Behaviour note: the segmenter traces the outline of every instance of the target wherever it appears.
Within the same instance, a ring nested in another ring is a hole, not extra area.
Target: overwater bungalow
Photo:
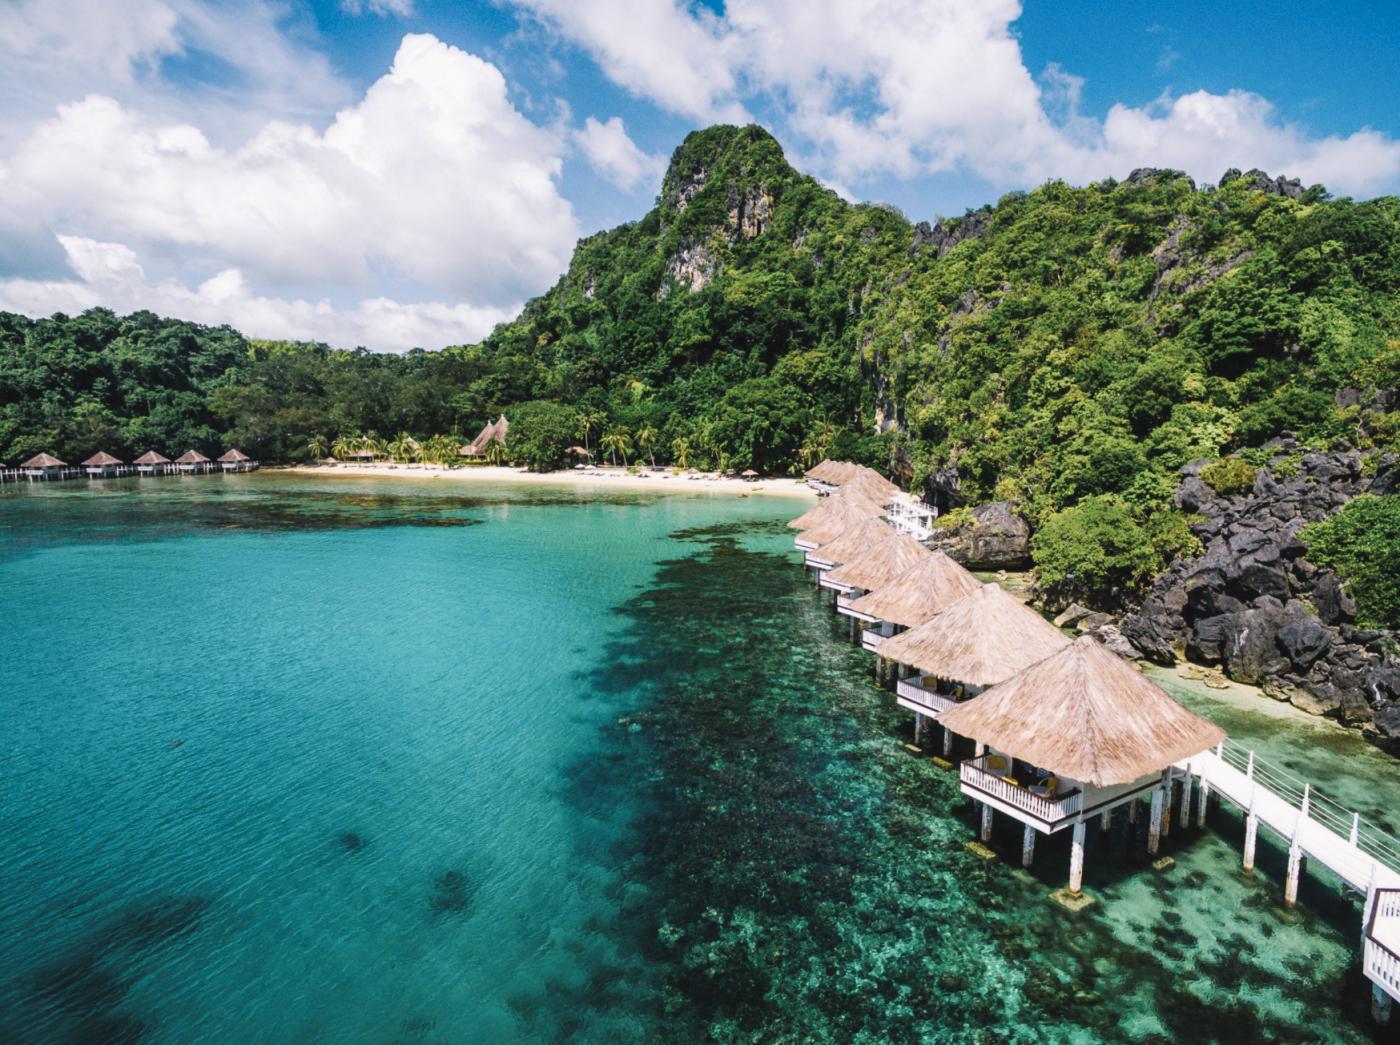
[[[123,464],[118,458],[104,451],[100,451],[82,462],[82,466],[85,474],[89,478],[105,478],[119,475]]]
[[[876,500],[869,498],[858,490],[839,491],[831,497],[825,498],[799,516],[788,523],[789,528],[805,531],[816,527],[818,523],[846,514],[848,509],[856,509],[863,517],[878,518],[883,514],[883,506]],[[804,546],[799,542],[798,547]]]
[[[941,722],[943,713],[1068,645],[1070,640],[1044,618],[993,583],[984,584],[919,625],[882,641],[876,651],[880,657],[897,665],[897,676],[912,672],[908,677],[896,677],[897,702],[916,713],[915,734],[920,734],[925,716]],[[944,756],[951,751],[955,731],[945,727],[943,742]]]
[[[862,500],[832,500],[820,516],[813,521],[795,537],[794,544],[799,550],[810,551],[838,536],[844,530],[859,523],[872,520],[878,521],[880,509]]]
[[[238,449],[234,448],[227,451],[217,459],[224,472],[241,472],[255,470],[257,467],[257,463]]]
[[[509,422],[503,413],[496,421],[486,424],[474,439],[469,443],[459,447],[459,456],[474,458],[480,458],[484,456],[490,442],[494,439],[503,445],[507,444],[509,429]]]
[[[820,585],[836,592],[838,610],[843,605],[873,590],[886,586],[894,579],[933,554],[925,547],[910,537],[892,532],[890,539],[879,541],[865,551],[841,565],[822,574],[819,580]]]
[[[844,528],[829,540],[819,542],[818,546],[806,552],[804,564],[818,571],[818,580],[827,571],[847,563],[883,543],[895,540],[897,535],[883,522],[874,518],[865,518]],[[813,531],[809,531],[803,536],[810,536]]]
[[[42,452],[22,463],[20,467],[21,474],[28,480],[54,480],[63,478],[63,470],[66,466],[65,462],[46,452]]]
[[[966,596],[980,589],[983,584],[971,572],[940,551],[928,551],[924,557],[886,583],[872,586],[868,592],[857,597],[838,598],[837,609],[855,622],[874,625],[864,629],[861,637],[863,648],[877,653],[884,640],[923,623]]]
[[[151,449],[134,461],[138,474],[143,475],[163,475],[170,469],[171,463],[167,457]]]
[[[820,493],[829,493],[858,474],[858,466],[850,462],[826,459],[804,473],[804,480]]]
[[[174,464],[177,471],[188,474],[198,474],[208,471],[213,462],[209,458],[195,450],[191,449],[175,459]]]
[[[1082,637],[983,692],[978,698],[945,711],[941,719],[946,728],[975,740],[979,754],[961,764],[961,791],[982,805],[982,841],[989,840],[994,809],[1024,824],[1022,861],[1030,866],[1036,833],[1050,834],[1069,828],[1073,830],[1069,892],[1076,897],[1081,891],[1086,820],[1097,815],[1107,821],[1112,809],[1152,791],[1151,840],[1160,830],[1164,791],[1172,765],[1207,751],[1224,742],[1225,731],[1189,710],[1090,635]]]

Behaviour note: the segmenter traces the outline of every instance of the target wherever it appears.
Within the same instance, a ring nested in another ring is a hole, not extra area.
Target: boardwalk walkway
[[[1252,870],[1258,826],[1265,826],[1289,846],[1288,880],[1285,887],[1286,903],[1295,901],[1304,857],[1317,861],[1367,898],[1362,931],[1364,973],[1374,983],[1373,1006],[1379,1019],[1388,1018],[1391,1000],[1400,998],[1400,840],[1315,791],[1310,785],[1255,757],[1255,753],[1227,740],[1218,747],[1187,760],[1176,768],[1200,781],[1203,804],[1206,793],[1214,793],[1240,808],[1246,815],[1244,866]]]

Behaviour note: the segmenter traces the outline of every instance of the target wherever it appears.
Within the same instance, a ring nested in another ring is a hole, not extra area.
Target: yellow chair
[[[1048,799],[1055,799],[1056,793],[1058,786],[1058,781],[1056,777],[1052,775],[1046,778],[1044,782],[1044,797]]]
[[[1010,776],[1006,776],[1002,779],[1013,786],[1017,787],[1021,786],[1020,782],[1014,777]]]
[[[990,771],[997,772],[1003,771],[1007,769],[1007,762],[1005,758],[999,755],[993,755],[987,758],[986,769]]]
[[[920,682],[921,687],[928,689],[935,689],[939,686],[939,681],[936,677],[926,676],[921,679]]]

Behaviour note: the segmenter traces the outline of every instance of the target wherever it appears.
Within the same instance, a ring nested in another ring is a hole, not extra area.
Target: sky
[[[558,279],[578,238],[640,217],[653,205],[668,156],[690,130],[720,122],[760,122],[779,138],[791,162],[850,199],[895,204],[914,221],[955,214],[1056,177],[1079,185],[1147,166],[1182,168],[1202,183],[1255,167],[1359,198],[1400,192],[1400,2],[1274,0],[1270,4],[1061,0],[598,0],[0,0],[0,308],[36,316],[102,306],[233,325],[251,337],[309,339],[385,352],[475,342]]]

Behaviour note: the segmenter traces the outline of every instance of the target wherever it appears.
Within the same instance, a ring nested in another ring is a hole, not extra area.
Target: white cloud
[[[146,253],[199,258],[244,272],[250,280],[302,288],[331,286],[365,289],[385,278],[405,279],[478,306],[499,307],[547,286],[564,267],[577,232],[574,213],[556,186],[567,144],[559,136],[528,121],[508,101],[505,81],[495,66],[426,35],[405,36],[391,70],[321,132],[308,125],[271,121],[237,148],[218,148],[194,125],[160,125],[108,98],[94,95],[60,108],[56,117],[39,125],[6,160],[0,179],[0,231],[37,239],[51,229],[73,229],[94,240],[122,242]]]
[[[822,174],[851,182],[885,172],[909,178],[930,172],[969,171],[1001,184],[1022,184],[1051,177],[1086,179],[1125,174],[1135,166],[1177,166],[1200,179],[1215,179],[1228,166],[1258,167],[1310,181],[1323,180],[1336,192],[1361,193],[1396,187],[1400,180],[1400,142],[1370,129],[1343,136],[1314,137],[1279,118],[1266,100],[1244,92],[1195,92],[1138,108],[1116,104],[1101,121],[1078,112],[1082,80],[1052,65],[1037,82],[1027,69],[1012,25],[1022,13],[1019,0],[728,0],[722,16],[674,1],[604,0],[583,5],[560,0],[515,0],[515,5],[588,51],[611,80],[670,111],[702,119],[732,118],[748,104],[763,99],[781,113],[778,131],[814,160]]]
[[[622,119],[615,116],[603,123],[590,116],[586,120],[583,128],[574,132],[574,139],[595,171],[621,189],[628,191],[647,181],[659,179],[665,164],[664,158],[646,153],[636,146],[627,133]]]
[[[341,0],[341,8],[350,14],[358,16],[366,11],[381,16],[411,17],[415,11],[414,0]]]
[[[38,316],[60,311],[72,314],[100,304],[122,313],[143,309],[209,324],[229,324],[251,337],[316,340],[344,347],[364,346],[380,351],[403,351],[413,347],[434,347],[477,340],[516,312],[518,305],[498,308],[435,302],[406,304],[383,297],[368,297],[347,308],[338,308],[328,301],[257,296],[237,268],[224,269],[192,288],[173,280],[149,281],[134,251],[122,244],[65,235],[58,238],[76,278],[50,281],[0,279],[0,308]]]

